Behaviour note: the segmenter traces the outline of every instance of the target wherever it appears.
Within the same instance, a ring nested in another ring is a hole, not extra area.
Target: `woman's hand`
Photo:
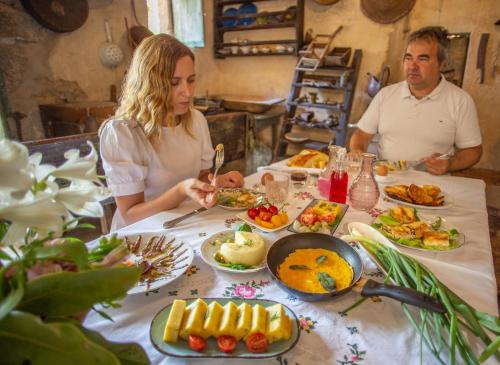
[[[181,189],[184,194],[204,207],[209,208],[215,205],[217,201],[216,197],[217,187],[211,185],[194,178],[184,180],[180,183]]]
[[[214,184],[218,187],[231,188],[238,188],[243,187],[244,183],[244,179],[243,177],[239,172],[235,171],[231,171],[227,173],[222,175],[218,175],[216,178],[216,184]],[[208,178],[211,183],[212,181],[213,175],[209,173]]]

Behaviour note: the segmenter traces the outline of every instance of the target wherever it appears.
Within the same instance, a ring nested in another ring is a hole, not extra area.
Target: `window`
[[[172,12],[174,27],[174,35],[185,44],[190,47],[204,47],[204,32],[203,9],[202,0],[177,0],[172,2]]]

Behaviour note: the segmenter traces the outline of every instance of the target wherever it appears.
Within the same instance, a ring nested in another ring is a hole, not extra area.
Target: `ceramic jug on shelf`
[[[384,66],[380,73],[378,77],[375,76],[368,72],[367,75],[369,79],[368,82],[367,88],[367,92],[369,96],[374,97],[382,87],[383,87],[388,83],[390,75],[390,70],[388,66],[386,66],[388,65]]]

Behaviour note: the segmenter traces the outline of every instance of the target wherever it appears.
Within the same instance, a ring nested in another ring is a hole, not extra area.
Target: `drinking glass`
[[[309,180],[310,176],[307,172],[296,170],[290,172],[290,179],[292,184],[294,188],[299,189],[305,188]]]
[[[273,173],[273,180],[267,180],[265,186],[266,197],[269,202],[276,205],[277,204],[281,205],[285,203],[288,196],[290,179],[288,175],[279,173]]]
[[[359,174],[361,170],[362,159],[363,159],[361,154],[348,154],[346,157],[346,170],[348,174],[348,188],[350,188],[351,187],[353,182]]]

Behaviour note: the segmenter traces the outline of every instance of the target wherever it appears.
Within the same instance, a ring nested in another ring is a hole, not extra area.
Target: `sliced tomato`
[[[253,353],[262,353],[267,351],[268,345],[268,341],[266,337],[263,333],[257,332],[256,332],[247,337],[246,342],[246,346],[248,350],[249,351]]]
[[[299,218],[299,222],[304,225],[310,226],[314,224],[317,220],[317,216],[313,214],[309,214],[303,213]]]
[[[225,353],[232,353],[236,347],[237,343],[235,337],[227,335],[222,335],[217,338],[217,344],[220,350]]]
[[[189,335],[188,340],[188,344],[191,349],[198,352],[202,352],[205,349],[206,345],[206,341],[203,337],[196,335]]]
[[[329,224],[330,224],[335,221],[336,218],[334,214],[328,213],[321,215],[319,218],[320,221],[323,221]]]

